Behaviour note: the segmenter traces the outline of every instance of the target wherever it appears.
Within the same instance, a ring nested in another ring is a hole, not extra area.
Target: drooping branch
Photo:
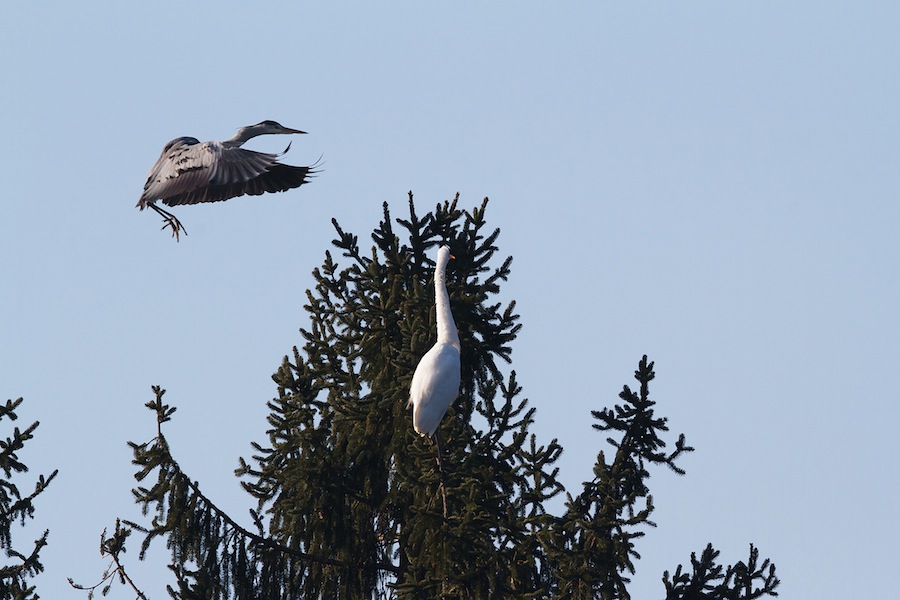
[[[160,425],[170,419],[175,409],[161,402],[165,391],[158,386],[152,386],[157,398],[146,405],[157,414],[158,434],[156,438],[144,444],[129,443],[134,453],[134,463],[143,468],[135,476],[140,482],[153,470],[159,470],[158,482],[151,489],[140,487],[133,491],[145,514],[152,508],[156,515],[150,528],[130,521],[124,521],[128,526],[146,534],[141,551],[142,558],[153,539],[159,536],[169,536],[168,546],[173,547],[173,559],[188,558],[202,564],[207,562],[202,550],[210,551],[223,544],[234,544],[242,548],[239,553],[249,551],[256,556],[284,555],[303,562],[345,569],[357,568],[353,564],[283,545],[272,539],[247,530],[214,504],[200,489],[199,484],[189,479],[171,455]],[[377,568],[396,573],[395,565],[380,563]]]

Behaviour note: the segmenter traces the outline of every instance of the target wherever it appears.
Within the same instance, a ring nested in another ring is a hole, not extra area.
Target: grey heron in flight
[[[260,195],[267,192],[280,192],[299,187],[315,174],[315,166],[293,166],[280,163],[278,159],[290,149],[290,143],[282,154],[263,153],[241,148],[244,143],[256,136],[267,134],[303,134],[307,132],[285,127],[274,121],[266,120],[254,125],[242,127],[230,140],[201,142],[194,137],[179,137],[166,144],[159,158],[150,171],[137,207],[143,210],[149,207],[164,218],[163,229],[171,228],[173,237],[179,240],[179,232],[187,233],[180,221],[172,214],[156,205],[157,200],[170,207],[180,205],[222,201],[244,195]]]

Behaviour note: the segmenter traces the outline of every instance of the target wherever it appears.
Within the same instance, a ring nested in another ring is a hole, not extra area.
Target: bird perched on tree
[[[303,134],[307,132],[285,127],[274,121],[266,120],[255,125],[242,127],[230,140],[201,142],[194,137],[179,137],[166,144],[160,157],[150,171],[137,207],[153,209],[165,219],[162,229],[169,227],[177,241],[181,232],[187,233],[180,221],[169,212],[157,206],[155,202],[160,201],[167,206],[223,201],[246,194],[259,195],[268,192],[280,192],[295,188],[307,182],[315,172],[316,165],[299,167],[279,163],[277,159],[290,149],[290,143],[282,154],[263,153],[240,148],[244,143],[256,136],[267,134]]]
[[[434,275],[437,330],[437,340],[433,347],[422,357],[413,375],[410,391],[409,402],[413,409],[413,424],[416,432],[423,436],[434,436],[443,417],[449,407],[458,396],[461,378],[460,367],[460,341],[451,311],[445,280],[445,273],[447,265],[452,256],[448,247],[444,245],[439,248]]]

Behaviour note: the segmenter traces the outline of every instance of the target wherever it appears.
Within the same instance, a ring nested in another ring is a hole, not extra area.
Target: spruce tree
[[[326,251],[322,266],[314,270],[315,288],[306,292],[307,327],[301,330],[302,347],[294,347],[273,376],[279,395],[269,402],[267,440],[252,444],[253,456],[240,459],[236,473],[255,502],[249,529],[218,509],[171,456],[162,428],[176,410],[165,404],[161,387],[149,405],[159,426],[157,437],[143,444],[131,443],[139,483],[134,495],[151,521],[116,528],[115,565],[131,527],[144,535],[141,556],[155,539],[162,536],[171,552],[172,598],[341,598],[630,598],[626,586],[635,570],[635,542],[644,535],[653,506],[648,483],[652,466],[663,465],[680,474],[679,455],[691,451],[681,434],[666,452],[667,419],[657,416],[648,392],[654,365],[643,356],[636,371],[637,392],[625,386],[615,407],[592,411],[596,430],[607,433],[611,456],[600,450],[592,478],[572,497],[558,480],[559,441],[540,441],[529,430],[537,417],[510,368],[512,343],[521,327],[514,302],[504,305],[495,298],[510,273],[511,258],[497,259],[499,230],[485,225],[487,201],[467,212],[459,208],[457,197],[420,218],[410,193],[407,219],[392,219],[386,203],[369,252],[333,219],[339,258]],[[446,242],[456,257],[447,270],[447,287],[462,346],[461,394],[440,425],[444,469],[439,471],[431,441],[414,434],[407,402],[410,379],[419,359],[435,341],[435,320],[432,278],[434,248]],[[775,593],[778,581],[768,560],[759,566],[755,547],[748,562],[722,568],[711,545],[691,571],[664,575],[667,598],[751,598]],[[561,516],[548,511],[552,501],[566,496]]]
[[[13,480],[14,475],[27,472],[29,468],[20,459],[18,454],[24,447],[26,442],[32,439],[40,422],[36,421],[22,431],[15,426],[10,435],[0,442],[0,469],[3,475],[0,481],[0,546],[11,563],[0,565],[0,600],[35,600],[39,598],[31,582],[33,578],[44,570],[39,553],[47,543],[49,534],[48,529],[26,550],[21,551],[14,548],[12,532],[16,521],[22,527],[27,519],[33,519],[35,510],[34,501],[57,475],[56,469],[47,477],[39,476],[31,493],[24,495]],[[6,400],[5,405],[0,405],[0,422],[5,420],[14,421],[18,419],[16,411],[24,399]]]

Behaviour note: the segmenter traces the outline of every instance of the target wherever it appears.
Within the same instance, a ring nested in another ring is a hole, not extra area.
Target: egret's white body
[[[448,408],[458,396],[461,378],[460,369],[460,343],[457,330],[451,312],[445,280],[445,270],[451,256],[448,246],[441,246],[438,251],[435,272],[435,297],[437,328],[437,340],[433,347],[422,357],[413,375],[410,391],[409,403],[413,408],[413,424],[416,432],[423,436],[433,437]]]

